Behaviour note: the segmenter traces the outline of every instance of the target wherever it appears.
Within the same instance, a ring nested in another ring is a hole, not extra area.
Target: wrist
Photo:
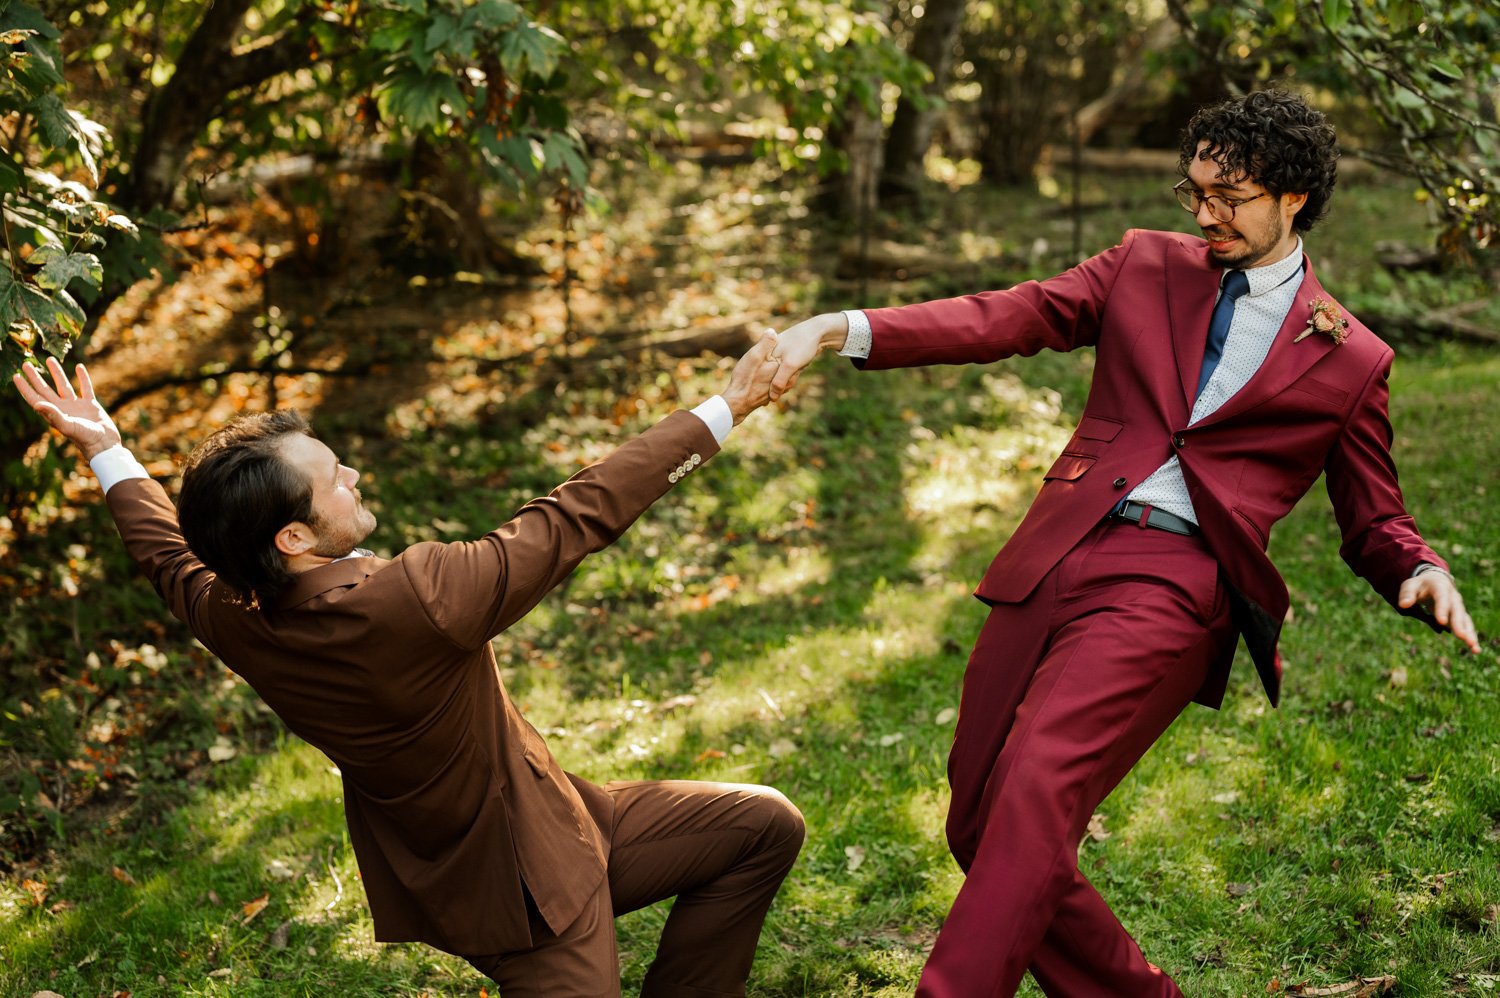
[[[849,332],[849,323],[846,314],[842,312],[827,313],[820,317],[822,324],[818,342],[820,349],[842,350],[846,344]]]

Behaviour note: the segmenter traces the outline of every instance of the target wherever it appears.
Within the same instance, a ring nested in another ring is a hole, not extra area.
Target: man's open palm
[[[92,383],[84,364],[77,365],[78,391],[70,384],[60,363],[54,358],[48,357],[47,365],[53,384],[49,386],[39,370],[30,363],[24,364],[21,372],[13,376],[13,382],[27,403],[53,427],[75,444],[87,460],[121,442],[121,436],[113,421],[96,399]]]

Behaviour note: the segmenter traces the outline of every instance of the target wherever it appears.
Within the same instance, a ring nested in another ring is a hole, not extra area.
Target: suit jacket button
[[[1113,482],[1113,487],[1117,489],[1122,488],[1128,483],[1125,477],[1118,477]]]
[[[696,466],[700,464],[702,460],[701,455],[697,453],[693,453],[689,459],[694,466]]]
[[[1173,444],[1178,448],[1183,448],[1186,444],[1185,437],[1178,435],[1173,437]]]
[[[680,476],[678,472],[674,470],[673,472],[669,473],[668,478],[669,482],[674,484],[678,481]]]

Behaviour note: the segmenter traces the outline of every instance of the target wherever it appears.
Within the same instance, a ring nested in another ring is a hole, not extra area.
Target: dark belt
[[[1133,501],[1126,500],[1118,509],[1111,511],[1107,519],[1127,521],[1181,535],[1191,535],[1198,532],[1198,526],[1190,521],[1159,508]]]

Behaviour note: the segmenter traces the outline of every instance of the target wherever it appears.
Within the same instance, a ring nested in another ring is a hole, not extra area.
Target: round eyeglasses
[[[1268,191],[1247,198],[1233,199],[1220,195],[1206,195],[1191,185],[1189,180],[1184,179],[1172,188],[1181,207],[1195,216],[1203,206],[1207,206],[1210,215],[1220,222],[1228,223],[1234,219],[1236,207],[1267,196]]]

